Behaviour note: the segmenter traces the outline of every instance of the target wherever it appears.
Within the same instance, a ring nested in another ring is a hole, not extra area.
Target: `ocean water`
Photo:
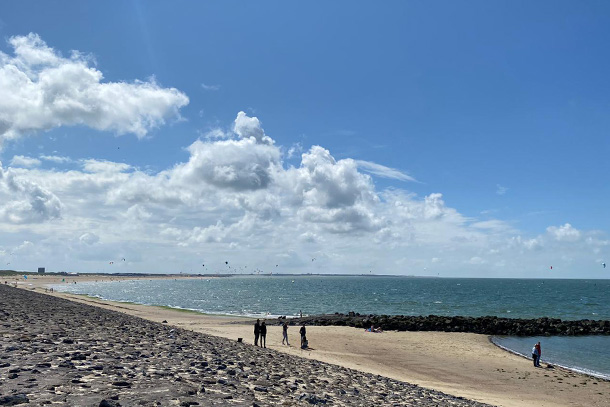
[[[95,282],[72,284],[67,283],[54,286],[57,290],[89,295],[109,300],[168,306],[214,314],[265,317],[273,318],[280,315],[295,316],[301,311],[306,315],[354,311],[363,314],[477,316],[493,315],[498,317],[523,318],[554,317],[566,320],[589,319],[610,319],[610,280],[459,279],[357,276],[275,276],[238,276],[222,278],[207,278],[168,280],[146,280]],[[543,344],[543,360],[610,379],[610,335],[596,337],[494,338],[495,343],[528,357],[532,346],[539,339]]]
[[[583,373],[610,380],[610,336],[554,337],[537,336],[533,337],[517,337],[497,336],[492,338],[493,342],[502,347],[531,359],[532,348],[536,342],[541,341],[542,356],[541,363],[549,363],[562,366]]]

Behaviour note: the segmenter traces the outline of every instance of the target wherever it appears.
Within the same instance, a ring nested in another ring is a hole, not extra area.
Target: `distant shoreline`
[[[139,277],[146,278],[163,277],[168,278],[191,277],[191,278],[204,277],[210,278],[215,277],[304,277],[308,276],[319,277],[360,277],[383,278],[433,279],[453,279],[476,280],[514,280],[545,281],[578,280],[609,281],[610,277],[606,278],[528,278],[521,277],[519,278],[503,277],[477,277],[443,276],[397,275],[393,274],[367,274],[317,273],[264,273],[258,274],[250,273],[246,274],[236,273],[181,273],[130,273],[80,272],[50,272],[40,273],[33,271],[0,270],[0,278],[11,276],[17,277],[25,275],[32,276],[101,276],[128,277]]]

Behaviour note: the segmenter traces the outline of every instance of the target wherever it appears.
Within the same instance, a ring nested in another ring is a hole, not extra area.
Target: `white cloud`
[[[274,143],[270,137],[266,136],[259,120],[257,117],[250,117],[244,112],[240,110],[234,122],[234,132],[241,138],[254,138],[258,144],[265,144],[269,145]]]
[[[43,188],[35,182],[23,177],[18,176],[12,169],[5,170],[0,166],[0,222],[5,222],[11,224],[23,224],[39,222],[60,218],[61,216],[62,204],[58,197],[51,192]]]
[[[204,134],[203,133],[203,138],[210,140],[227,139],[231,138],[231,134],[223,131],[220,129],[216,128],[211,130]]]
[[[231,188],[235,190],[255,190],[267,187],[271,181],[273,167],[279,164],[279,150],[271,145],[263,144],[258,144],[253,137],[240,140],[223,140],[212,143],[200,141],[195,142],[187,149],[191,155],[188,162],[177,166],[171,173],[172,178],[195,185],[206,183],[222,188]]]
[[[132,133],[143,138],[150,130],[163,124],[169,118],[179,116],[179,109],[190,102],[185,94],[173,88],[162,88],[153,80],[128,82],[103,82],[103,74],[91,64],[91,59],[75,51],[70,57],[64,57],[57,51],[50,47],[36,34],[11,37],[8,41],[14,52],[13,57],[0,52],[0,108],[0,146],[3,140],[14,139],[35,131],[46,130],[60,126],[85,125],[98,130],[112,131],[118,134]]]
[[[547,228],[547,231],[555,240],[560,241],[573,242],[579,240],[581,236],[581,232],[573,227],[568,223],[558,227],[552,226]]]
[[[402,171],[392,168],[381,165],[373,162],[361,160],[356,160],[358,167],[364,171],[385,178],[394,179],[402,181],[411,181],[415,182],[416,179]]]
[[[291,168],[281,174],[280,184],[289,192],[288,199],[294,205],[299,206],[298,213],[302,220],[322,225],[329,231],[342,233],[363,230],[371,231],[381,229],[384,220],[375,215],[372,208],[379,200],[370,177],[358,172],[356,162],[350,159],[336,161],[329,151],[319,146],[313,146],[308,152],[303,154],[300,168]]]
[[[525,239],[520,236],[516,236],[511,238],[510,244],[518,248],[524,248],[528,250],[537,250],[543,247],[543,241],[541,237],[528,239]]]
[[[439,218],[443,216],[445,212],[445,204],[442,198],[442,194],[438,193],[434,193],[425,197],[423,210],[424,218],[429,219]]]
[[[30,242],[27,255],[14,256],[13,263],[23,268],[46,264],[50,270],[112,271],[171,272],[205,266],[207,271],[225,271],[224,261],[253,270],[257,268],[267,271],[271,261],[282,263],[282,272],[312,272],[412,274],[415,269],[446,276],[530,276],[532,268],[547,267],[550,258],[558,271],[591,263],[592,259],[610,258],[608,239],[603,232],[577,231],[568,224],[550,228],[536,237],[514,229],[511,223],[487,217],[482,220],[467,217],[451,207],[440,192],[421,197],[400,188],[377,190],[370,175],[363,172],[355,160],[334,158],[330,150],[314,145],[301,155],[301,162],[294,166],[282,162],[284,149],[265,134],[258,120],[239,113],[230,130],[218,130],[222,137],[201,138],[186,148],[188,158],[157,173],[145,172],[130,164],[98,159],[39,158],[46,161],[78,163],[78,168],[67,170],[40,168],[0,168],[0,250],[8,251],[26,241]]]
[[[12,158],[11,163],[12,166],[23,167],[36,167],[41,165],[41,161],[39,159],[28,157],[21,155],[16,155]]]
[[[131,166],[127,164],[114,162],[91,159],[87,159],[82,161],[83,169],[87,172],[94,173],[107,172],[105,173],[120,172],[124,172],[130,170]]]
[[[59,164],[60,164],[70,163],[74,161],[71,158],[62,156],[52,155],[41,155],[39,158],[43,160],[53,162]]]

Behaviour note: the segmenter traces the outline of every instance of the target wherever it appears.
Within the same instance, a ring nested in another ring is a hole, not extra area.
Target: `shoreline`
[[[240,406],[331,404],[337,406],[362,406],[379,405],[412,406],[483,407],[487,405],[404,382],[254,346],[152,321],[126,313],[85,304],[52,295],[0,285],[0,317],[2,332],[0,339],[0,405],[11,405],[118,406],[146,405],[153,406],[233,405]]]
[[[268,347],[287,354],[321,361],[418,385],[473,400],[501,406],[521,406],[525,405],[556,406],[582,405],[607,406],[607,401],[610,397],[610,383],[598,378],[558,367],[554,369],[533,369],[526,358],[511,353],[495,345],[487,335],[466,333],[430,332],[385,332],[381,334],[364,333],[361,329],[342,327],[308,326],[308,338],[313,349],[303,351],[296,347],[285,347],[281,345],[281,327],[269,325]],[[221,316],[189,312],[171,307],[163,308],[147,305],[120,303],[55,291],[52,295],[87,304],[118,311],[158,322],[167,321],[167,325],[235,340],[241,336],[247,344],[252,341],[251,326],[243,321],[253,321],[249,317]],[[41,278],[36,284],[35,291],[44,292],[45,282]],[[298,341],[295,327],[291,326],[289,336],[293,342]],[[29,289],[33,287],[20,284],[21,288]]]
[[[79,294],[59,291],[58,293],[67,294],[110,303],[144,306],[147,307],[154,307],[174,312],[181,312],[208,317],[236,319],[230,323],[241,324],[252,323],[257,319],[266,319],[274,321],[274,325],[278,325],[276,321],[277,317],[272,318],[270,317],[266,318],[257,316],[226,314],[220,314],[208,313],[193,309],[189,309],[164,305],[139,303],[127,301],[117,301],[87,294]],[[610,382],[610,378],[606,377],[600,373],[589,371],[585,371],[577,368],[564,365],[557,363],[542,362],[542,363],[563,369],[567,371],[586,376],[588,376],[593,379]],[[530,358],[526,355],[499,344],[494,341],[494,335],[482,334],[487,336],[488,342],[505,352],[507,352],[519,357],[529,362]],[[300,317],[287,317],[286,320],[300,320]],[[422,331],[425,332],[437,332],[435,331]],[[307,324],[307,326],[316,326],[312,325]],[[457,332],[461,334],[466,332]],[[333,325],[327,325],[332,327]]]
[[[590,378],[606,382],[610,382],[610,377],[607,377],[600,373],[590,371],[586,371],[579,369],[575,367],[566,366],[559,363],[555,363],[541,362],[542,363],[556,367],[581,375],[590,377]],[[509,348],[501,345],[493,341],[493,335],[489,335],[489,342],[500,349],[504,351],[520,357],[529,362],[531,362],[531,358],[526,355]]]

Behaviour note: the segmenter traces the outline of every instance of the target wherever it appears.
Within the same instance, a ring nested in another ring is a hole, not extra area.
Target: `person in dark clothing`
[[[255,339],[254,342],[255,346],[258,346],[258,342],[260,333],[261,326],[260,328],[260,321],[258,318],[256,322],[254,325],[254,335]]]
[[[306,343],[307,342],[306,337],[306,328],[304,323],[303,323],[299,331],[301,338],[301,348],[305,348],[307,346]]]
[[[263,321],[260,327],[260,345],[266,348],[266,341],[267,327],[265,321]]]
[[[283,332],[283,337],[282,344],[284,344],[284,343],[289,346],[287,331],[288,327],[288,323],[286,322],[284,322],[282,326]]]

